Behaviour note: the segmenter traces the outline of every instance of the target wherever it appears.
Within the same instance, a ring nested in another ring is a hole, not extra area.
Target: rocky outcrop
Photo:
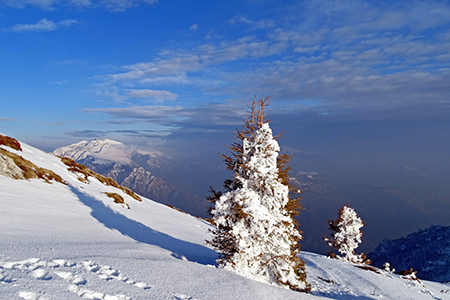
[[[20,179],[25,180],[24,173],[16,164],[13,159],[1,153],[0,154],[0,175],[15,179]]]

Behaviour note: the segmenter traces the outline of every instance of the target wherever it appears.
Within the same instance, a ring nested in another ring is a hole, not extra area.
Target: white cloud
[[[31,24],[17,24],[11,27],[10,28],[9,30],[14,32],[35,31],[42,31],[40,32],[47,31],[54,31],[58,29],[58,25],[57,25],[52,21],[50,21],[46,19],[41,19],[43,20],[39,20],[37,23]]]
[[[66,27],[71,26],[78,23],[78,21],[70,19],[54,23],[52,20],[43,19],[33,24],[17,24],[9,28],[8,31],[17,32],[22,32],[31,31],[40,32],[53,31],[57,30],[62,26]]]
[[[58,25],[63,26],[70,26],[80,23],[77,20],[69,19],[66,20],[58,22]]]
[[[276,26],[274,21],[270,19],[265,19],[257,21],[253,21],[249,19],[245,16],[239,15],[237,15],[227,21],[227,25],[228,24],[232,25],[238,23],[244,24],[250,27],[250,30],[261,29],[273,28]]]
[[[176,107],[168,106],[130,106],[132,107],[120,108],[111,108],[89,109],[83,109],[84,111],[89,112],[99,112],[106,113],[112,116],[122,118],[145,119],[149,122],[162,123],[166,123],[161,120],[179,118],[188,116],[192,114],[186,109],[180,106],[174,106]]]
[[[194,31],[196,31],[198,28],[198,24],[194,24],[190,26],[189,30]]]
[[[72,0],[70,1],[72,5],[80,7],[88,7],[92,5],[92,1],[90,0]]]
[[[190,71],[194,71],[199,69],[204,60],[197,55],[193,55],[189,54],[185,55],[181,54],[182,55],[173,54],[172,57],[165,59],[158,59],[153,62],[139,63],[123,67],[129,70],[128,72],[110,75],[113,80],[140,80],[167,75],[172,75]]]
[[[66,80],[62,80],[60,81],[55,81],[49,82],[50,84],[59,85],[63,85],[69,82]]]
[[[97,97],[111,99],[116,102],[121,102],[126,101],[127,97],[121,94],[117,86],[112,85],[109,83],[102,83],[97,85],[96,90],[93,92],[95,93]]]
[[[9,118],[4,117],[0,117],[0,122],[8,122],[15,121],[19,121],[19,119]]]
[[[240,15],[237,15],[227,21],[227,23],[232,25],[238,22],[241,23],[247,24],[251,24],[254,23],[245,17]]]
[[[168,51],[160,54],[159,57],[150,62],[144,62],[122,67],[128,71],[121,73],[113,74],[108,77],[115,81],[137,81],[140,83],[160,83],[165,82],[180,83],[184,84],[189,83],[188,73],[195,72],[219,65],[223,63],[251,57],[256,58],[266,57],[279,54],[289,46],[283,42],[260,41],[253,37],[244,37],[235,41],[227,42],[223,42],[217,45],[202,45],[190,51],[184,52],[174,52]]]
[[[147,98],[159,100],[176,100],[178,96],[177,94],[167,91],[161,90],[139,89],[130,89],[126,91],[127,95],[131,98],[139,99],[140,98]]]
[[[51,10],[53,9],[53,5],[59,1],[57,0],[6,0],[6,4],[10,6],[22,9],[28,6],[34,6],[39,8],[43,10]]]
[[[155,4],[158,3],[158,0],[106,0],[99,0],[95,2],[94,1],[95,5],[104,7],[108,10],[114,12],[121,12],[125,11],[130,8],[133,7],[141,5],[143,3],[149,5]]]
[[[317,46],[309,47],[297,47],[293,49],[294,52],[303,53],[312,53],[320,50],[320,46],[316,45]]]
[[[104,113],[109,115],[115,119],[132,119],[165,126],[171,126],[175,129],[181,128],[181,124],[184,128],[197,129],[203,128],[212,129],[213,126],[227,126],[231,125],[236,126],[241,124],[243,117],[246,113],[245,107],[240,102],[238,106],[227,104],[218,104],[200,105],[196,107],[168,106],[164,105],[142,106],[116,107],[88,109],[83,109],[83,111],[91,113]]]
[[[158,0],[6,0],[6,4],[16,8],[23,9],[29,6],[38,8],[44,10],[55,10],[65,6],[87,7],[90,8],[99,7],[103,7],[110,11],[117,12],[121,12],[126,10],[129,8],[143,4],[150,5],[158,3]]]

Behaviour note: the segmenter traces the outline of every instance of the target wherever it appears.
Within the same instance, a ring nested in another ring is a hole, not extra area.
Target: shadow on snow
[[[81,202],[92,209],[91,215],[109,229],[114,229],[138,242],[155,245],[173,252],[172,256],[179,258],[184,256],[187,260],[204,264],[210,264],[214,265],[218,253],[204,246],[197,244],[181,240],[155,230],[137,221],[130,219],[123,215],[114,211],[102,202],[91,197],[71,187],[72,191],[77,195]]]

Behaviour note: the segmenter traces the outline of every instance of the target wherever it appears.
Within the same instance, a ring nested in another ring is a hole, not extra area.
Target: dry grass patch
[[[368,265],[355,265],[355,267],[365,270],[375,272],[373,273],[381,274],[381,271],[375,267]]]
[[[23,158],[23,157],[0,148],[0,153],[12,159],[17,166],[23,171],[23,176],[27,179],[39,178],[50,184],[52,179],[63,184],[67,185],[67,183],[57,174],[54,171],[43,168],[38,167],[33,163]]]
[[[114,200],[114,203],[121,204],[123,208],[124,207],[130,209],[130,207],[127,202],[126,204],[124,199],[123,198],[123,197],[116,193],[109,193],[107,192],[103,194],[105,194],[110,198]]]
[[[106,177],[95,172],[91,170],[86,166],[78,163],[71,159],[66,157],[60,158],[63,163],[69,167],[68,170],[72,172],[81,174],[84,177],[79,177],[79,180],[85,183],[89,182],[88,176],[90,176],[95,178],[105,185],[114,187],[120,189],[125,193],[130,196],[134,199],[138,201],[142,201],[140,197],[128,188],[120,185],[116,182],[110,177]]]
[[[120,189],[127,194],[133,198],[138,201],[142,201],[141,198],[130,189],[126,187],[122,186],[120,186]]]
[[[105,194],[109,197],[113,199],[115,203],[122,204],[120,203],[125,203],[125,202],[122,196],[116,193],[107,192],[103,193]]]
[[[186,214],[189,214],[185,212],[184,211],[169,204],[165,204],[166,206],[179,212]]]
[[[417,275],[417,271],[414,271],[413,268],[410,268],[410,270],[404,270],[397,272],[395,272],[396,274],[401,275],[403,279],[411,280],[412,281],[416,281],[423,285],[421,281],[417,278],[416,273]]]
[[[106,192],[105,193],[103,193],[114,200],[114,203],[121,204],[122,206],[127,208],[130,209],[129,205],[126,203],[125,202],[122,196],[116,193]]]
[[[18,151],[22,151],[21,145],[20,144],[16,139],[0,134],[0,145],[4,145],[9,147],[13,149]]]
[[[317,278],[325,282],[333,284],[337,284],[335,281],[327,279],[321,278],[323,277],[319,277]]]

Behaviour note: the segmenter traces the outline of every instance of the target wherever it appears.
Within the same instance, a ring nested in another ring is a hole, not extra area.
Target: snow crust
[[[59,174],[69,185],[54,182],[50,184],[38,179],[26,180],[16,180],[0,175],[0,299],[62,300],[85,299],[121,300],[130,299],[304,299],[450,299],[449,285],[423,281],[423,285],[386,272],[379,274],[355,268],[353,264],[331,259],[311,253],[301,252],[301,256],[307,263],[308,280],[312,285],[312,292],[308,294],[300,293],[257,282],[213,266],[217,254],[205,245],[204,241],[210,238],[207,232],[210,227],[206,222],[174,210],[145,198],[139,203],[123,193],[121,194],[132,209],[124,209],[106,196],[103,192],[120,192],[91,178],[89,183],[81,183],[56,156],[46,153],[22,143],[23,153],[1,146],[6,150],[17,153],[40,167],[52,170]]]

